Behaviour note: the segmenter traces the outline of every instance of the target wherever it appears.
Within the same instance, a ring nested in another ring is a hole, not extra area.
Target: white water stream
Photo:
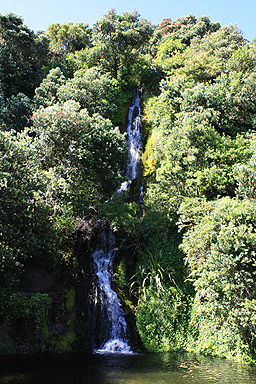
[[[129,151],[129,161],[125,172],[125,176],[130,180],[123,182],[119,189],[119,192],[126,190],[134,179],[136,179],[139,175],[139,170],[140,160],[142,149],[142,118],[140,106],[140,100],[141,92],[140,90],[136,90],[132,103],[131,107],[129,109],[126,134],[127,132],[127,144]]]
[[[100,305],[101,309],[101,321],[105,323],[101,326],[102,331],[108,337],[99,348],[94,351],[98,353],[114,353],[129,354],[133,353],[128,343],[127,332],[127,326],[123,310],[122,310],[120,301],[116,293],[112,287],[113,263],[115,255],[114,235],[110,232],[108,236],[108,251],[107,248],[95,250],[93,254],[94,270],[97,280],[97,291],[95,295],[95,306]],[[132,105],[129,109],[127,128],[127,143],[129,151],[129,160],[125,174],[129,180],[122,183],[118,191],[121,192],[129,188],[130,183],[139,175],[140,158],[142,149],[142,119],[140,107],[140,96],[141,92],[137,90],[133,98]],[[140,201],[143,196],[143,183],[140,193]]]
[[[132,353],[131,349],[127,342],[127,327],[123,311],[118,297],[116,293],[112,288],[112,280],[113,262],[115,255],[115,249],[108,251],[107,253],[101,250],[95,251],[93,255],[94,267],[95,272],[98,278],[99,299],[102,304],[103,302],[106,309],[104,319],[108,326],[108,335],[109,339],[95,352],[102,353]]]

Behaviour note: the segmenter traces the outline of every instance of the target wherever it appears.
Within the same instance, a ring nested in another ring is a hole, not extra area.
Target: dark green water
[[[201,357],[189,354],[168,353],[158,354],[120,355],[101,355],[81,353],[79,354],[69,354],[53,356],[44,356],[4,357],[0,358],[0,384],[7,384],[115,384],[123,383],[126,384],[145,384],[150,383],[165,384],[183,384],[187,383],[196,384],[209,384],[213,383],[228,384],[256,384],[256,368],[254,368],[220,359]]]

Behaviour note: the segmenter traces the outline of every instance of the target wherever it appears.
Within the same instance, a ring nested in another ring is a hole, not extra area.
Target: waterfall
[[[99,321],[100,325],[97,330],[100,334],[101,347],[94,350],[98,353],[123,353],[128,354],[132,352],[127,340],[127,325],[125,319],[124,311],[122,310],[120,301],[112,286],[113,276],[113,262],[116,252],[114,235],[109,227],[107,231],[103,231],[104,235],[97,250],[92,253],[93,260],[94,272],[97,279],[94,290],[94,322]],[[120,193],[128,188],[132,181],[139,176],[140,159],[142,148],[142,119],[140,107],[140,101],[141,91],[136,90],[129,111],[127,125],[127,143],[129,151],[129,161],[124,175],[130,180],[123,182],[118,191]],[[141,207],[143,203],[143,183],[141,184],[139,202],[141,216]],[[98,312],[97,308],[100,308],[100,315]]]
[[[107,339],[100,348],[95,351],[101,353],[113,352],[126,353],[132,353],[132,352],[127,342],[127,327],[123,311],[117,294],[112,287],[112,281],[113,261],[115,256],[114,237],[111,232],[112,249],[107,252],[104,250],[97,250],[93,253],[94,269],[96,275],[98,279],[98,284],[99,293],[95,299],[100,301],[102,322],[101,326],[101,330]]]
[[[142,118],[140,104],[141,90],[136,90],[133,98],[131,107],[129,109],[126,134],[127,132],[127,144],[129,152],[129,159],[128,164],[125,171],[125,175],[129,180],[122,183],[118,191],[121,192],[129,188],[131,182],[139,176],[140,172],[140,160],[142,149]]]

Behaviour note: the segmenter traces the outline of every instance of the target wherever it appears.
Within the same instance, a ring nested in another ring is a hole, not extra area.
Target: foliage
[[[222,136],[204,120],[199,125],[196,116],[188,119],[181,113],[181,118],[176,127],[172,129],[168,135],[163,135],[164,142],[159,140],[161,145],[154,157],[161,156],[159,160],[161,164],[156,170],[156,182],[151,184],[148,193],[148,200],[162,205],[162,206],[173,210],[181,202],[184,197],[189,196],[199,197],[204,196],[209,199],[219,196],[223,196],[227,195],[234,196],[236,185],[236,164],[245,163],[252,155],[254,148],[254,143],[251,147],[252,140],[238,136],[234,141],[228,137]]]
[[[52,69],[48,74],[43,80],[39,87],[36,88],[35,93],[34,100],[35,104],[38,108],[41,107],[46,107],[54,104],[58,101],[57,94],[58,88],[64,84],[65,84],[66,80],[61,70],[57,66],[57,68]]]
[[[199,37],[201,38],[208,33],[216,32],[220,27],[219,23],[212,23],[208,17],[204,16],[197,19],[194,15],[191,14],[185,17],[180,17],[175,20],[172,23],[171,19],[164,19],[160,25],[159,25],[158,29],[164,37],[166,35],[171,36],[176,39],[182,39],[183,44],[189,45],[191,41],[194,37]]]
[[[140,229],[139,210],[138,204],[133,202],[126,202],[124,197],[122,193],[116,192],[118,193],[114,194],[110,201],[108,201],[102,206],[101,210],[101,214],[105,216],[112,224],[113,229],[115,232],[120,231],[127,235],[131,236],[138,241],[140,233]]]
[[[6,303],[3,313],[3,307],[1,313],[1,317],[5,317],[5,321],[13,322],[14,321],[23,321],[25,326],[36,327],[34,328],[39,331],[45,318],[47,318],[48,312],[50,308],[52,301],[48,294],[44,294],[38,293],[33,295],[29,298],[27,298],[18,293],[13,293],[9,298],[7,305]]]
[[[184,282],[186,279],[186,271],[183,262],[184,255],[178,246],[181,240],[181,238],[175,223],[175,215],[171,220],[167,210],[161,210],[155,207],[147,205],[146,213],[142,222],[142,228],[141,230],[143,235],[139,252],[138,263],[138,268],[137,279],[141,288],[144,284],[145,287],[154,280],[154,276],[159,276],[161,284],[179,287],[179,289],[186,290]]]
[[[144,19],[140,19],[140,15],[135,11],[132,13],[125,13],[122,15],[117,15],[116,10],[112,10],[93,25],[92,42],[93,47],[90,53],[89,61],[90,65],[96,65],[108,72],[116,79],[126,76],[131,77],[138,66],[136,64],[139,59],[139,51],[142,52],[151,35],[153,28],[151,24]]]
[[[184,347],[185,337],[184,330],[186,327],[186,303],[181,293],[175,289],[176,288],[171,287],[162,291],[161,294],[157,293],[153,288],[148,289],[146,298],[140,301],[137,307],[136,325],[142,341],[149,352],[160,352],[180,349]]]
[[[87,70],[80,70],[75,73],[73,79],[60,87],[57,94],[59,102],[64,102],[71,99],[79,102],[82,108],[86,108],[89,114],[99,113],[101,116],[115,120],[115,115],[117,112],[118,91],[118,82],[108,74],[104,74],[98,67],[94,67]]]
[[[100,195],[103,191],[107,194],[112,193],[113,189],[117,186],[120,179],[120,171],[124,158],[125,149],[123,136],[120,134],[118,129],[113,128],[111,122],[96,114],[91,117],[88,114],[87,110],[80,110],[80,104],[71,100],[66,102],[62,105],[58,104],[38,110],[33,117],[33,131],[36,135],[35,146],[38,154],[38,158],[49,175],[52,173],[58,175],[59,181],[63,180],[63,191],[66,197],[66,205],[69,201],[77,212],[83,212],[89,204],[95,204]],[[48,193],[48,198],[52,198]]]
[[[0,34],[1,38],[0,47],[0,78],[6,98],[21,92],[27,96],[32,98],[34,89],[41,82],[41,66],[47,64],[47,57],[43,57],[41,49],[42,48],[33,32],[28,27],[23,24],[23,19],[13,14],[6,15],[0,15]]]
[[[245,41],[236,28],[230,26],[228,36],[224,35],[225,28],[192,42],[189,48],[182,52],[178,52],[168,59],[172,65],[169,69],[169,77],[162,81],[160,87],[161,92],[159,96],[150,99],[146,107],[146,112],[148,123],[151,128],[150,136],[144,157],[145,163],[145,174],[151,174],[152,179],[147,192],[149,204],[155,203],[159,206],[175,211],[185,196],[204,196],[209,199],[228,195],[232,197],[236,194],[237,177],[236,173],[237,166],[246,163],[252,155],[255,149],[254,135],[242,135],[255,128],[255,107],[253,85],[254,72],[252,48],[249,44],[245,45]],[[220,55],[219,48],[229,47],[228,43],[233,44],[236,50],[226,55]],[[246,69],[242,74],[238,66],[230,69],[234,62],[234,57],[239,57],[241,64]],[[200,68],[195,64],[195,60],[199,60]],[[204,58],[208,60],[209,66],[205,65]],[[159,45],[159,53],[164,44]]]
[[[137,317],[141,335],[148,348],[159,349],[153,343],[160,336],[148,333],[151,322],[157,330],[165,321],[158,312],[154,318],[153,313],[158,304],[156,300],[150,305],[151,296],[145,296],[147,290],[153,289],[159,296],[164,287],[180,287],[192,304],[186,318],[188,322],[182,333],[185,348],[195,351],[248,361],[255,356],[255,327],[249,318],[254,318],[255,302],[255,233],[254,202],[255,113],[255,47],[244,39],[236,26],[223,27],[214,26],[201,34],[195,18],[189,16],[186,23],[181,19],[176,24],[166,18],[151,39],[152,62],[163,72],[159,95],[149,98],[144,108],[149,134],[144,157],[144,175],[148,178],[145,202],[145,212],[143,232],[146,241],[140,249],[138,291],[144,293],[144,303],[137,306],[144,309]],[[182,253],[178,256],[171,244],[175,231],[175,220],[180,224],[180,234],[176,238],[176,246],[181,245],[180,251],[186,253],[186,266],[182,259]],[[164,273],[171,273],[172,281],[164,278]],[[162,218],[162,224],[155,218]],[[166,323],[172,325],[170,318]],[[190,287],[193,282],[195,291]]]
[[[214,23],[210,21],[209,17],[203,16],[197,19],[194,15],[191,14],[185,17],[179,17],[174,21],[165,18],[154,31],[150,41],[150,51],[154,59],[158,52],[162,50],[162,48],[166,46],[165,42],[169,41],[175,43],[175,40],[181,49],[180,43],[182,43],[183,48],[190,45],[195,39],[200,39],[207,35],[217,31],[220,27],[219,23]],[[164,48],[167,54],[166,49]]]
[[[249,162],[246,164],[241,164],[237,165],[236,170],[236,174],[235,176],[237,180],[238,184],[237,191],[237,195],[246,198],[251,199],[255,199],[256,197],[256,193],[255,189],[256,183],[256,172],[255,153],[251,158]]]
[[[6,102],[6,110],[7,110],[5,118],[5,123],[7,128],[11,130],[12,129],[21,132],[25,127],[29,127],[31,124],[32,106],[31,100],[24,94],[19,92],[17,95],[12,95]]]
[[[177,52],[181,52],[185,49],[185,45],[183,44],[182,44],[181,40],[175,39],[171,38],[173,37],[168,37],[168,39],[165,39],[159,46],[157,53],[155,62],[157,62],[155,63],[163,68],[161,69],[167,69],[168,67],[168,59],[173,55],[177,54]]]
[[[74,24],[71,22],[67,23],[63,23],[61,26],[59,23],[51,24],[47,31],[47,36],[49,37],[50,41],[49,47],[52,52],[59,53],[63,52],[68,53],[78,51],[83,49],[89,45],[90,39],[90,29],[87,24],[80,23]]]
[[[31,99],[33,96],[35,88],[39,85],[43,77],[43,68],[48,67],[48,44],[42,36],[37,35],[24,24],[22,18],[12,14],[0,15],[0,90],[1,95],[0,110],[0,120],[6,129],[13,129],[19,131],[30,125],[31,107]]]
[[[123,257],[118,264],[116,270],[115,277],[115,281],[118,285],[122,291],[126,286],[126,267],[125,260]]]
[[[76,58],[80,56],[80,53],[86,52],[90,46],[91,36],[91,30],[87,24],[83,23],[78,23],[74,24],[71,22],[67,23],[60,24],[56,23],[50,25],[44,36],[48,41],[48,59],[49,63],[48,68],[54,68],[59,67],[63,72],[66,78],[69,78],[73,76],[75,66]]]
[[[166,211],[147,206],[146,214],[142,222],[142,238],[139,245],[136,273],[133,278],[132,289],[138,300],[136,322],[139,333],[143,343],[149,351],[167,351],[185,348],[186,335],[186,331],[188,323],[189,296],[193,291],[188,283],[185,281],[187,276],[183,261],[183,252],[177,247],[181,239],[175,224],[175,217],[171,222]]]
[[[179,222],[189,228],[183,237],[182,247],[187,256],[187,262],[193,279],[196,292],[194,309],[197,317],[200,312],[202,318],[198,324],[198,338],[197,349],[204,352],[209,352],[221,355],[227,354],[232,355],[255,353],[255,326],[252,320],[255,310],[255,267],[256,263],[255,250],[255,202],[247,200],[240,201],[224,198],[213,202],[204,203],[200,208],[195,200],[183,203],[180,209],[181,217]]]
[[[20,134],[17,138],[10,133],[0,133],[0,171],[1,175],[0,194],[1,219],[0,223],[1,243],[1,287],[7,287],[14,283],[19,276],[23,268],[25,261],[35,256],[39,262],[44,263],[47,267],[52,261],[52,248],[54,244],[54,232],[49,215],[50,211],[49,206],[42,203],[40,197],[45,189],[45,180],[42,176],[35,162],[35,155],[33,145],[31,145],[31,139],[24,133]],[[45,234],[48,235],[46,240]]]

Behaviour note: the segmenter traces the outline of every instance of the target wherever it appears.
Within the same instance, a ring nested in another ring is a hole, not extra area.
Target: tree
[[[246,139],[240,136],[234,139],[220,135],[209,123],[207,113],[193,113],[180,113],[175,125],[170,127],[168,131],[158,135],[154,148],[151,155],[155,161],[155,182],[150,185],[148,189],[148,199],[150,203],[154,202],[159,205],[173,209],[184,197],[189,196],[200,197],[204,196],[208,199],[216,198],[218,196],[235,195],[236,183],[235,168],[237,164],[245,163],[252,155],[254,151],[254,143],[253,139]]]
[[[44,79],[38,88],[36,88],[35,92],[34,101],[37,107],[42,107],[40,106],[46,107],[54,104],[58,101],[57,94],[58,88],[66,83],[66,80],[62,72],[59,67],[52,69]]]
[[[80,214],[87,211],[90,205],[94,205],[101,202],[103,192],[105,197],[111,195],[121,180],[120,172],[124,160],[125,146],[123,135],[120,134],[118,129],[113,127],[110,121],[103,118],[95,113],[91,118],[88,114],[87,110],[80,110],[80,106],[77,102],[69,100],[62,105],[58,104],[44,108],[39,109],[33,116],[33,132],[36,136],[35,145],[40,163],[49,176],[53,181],[59,191],[61,200],[57,199],[57,204],[71,204],[75,212]],[[58,183],[53,180],[57,177],[61,182],[58,187]],[[53,183],[49,182],[49,188]],[[53,205],[55,198],[53,197]]]
[[[133,68],[139,57],[139,52],[143,52],[143,50],[149,40],[153,30],[152,25],[144,19],[140,19],[140,15],[135,11],[132,13],[125,13],[122,15],[117,15],[116,10],[112,10],[93,25],[92,43],[93,47],[90,53],[89,61],[90,65],[98,65],[106,71],[110,73],[115,78],[122,77],[122,73],[128,74],[131,72],[133,75]]]
[[[44,202],[42,197],[46,188],[45,179],[41,173],[35,161],[35,155],[31,140],[25,133],[20,134],[16,137],[9,133],[0,133],[0,172],[1,176],[0,191],[0,207],[1,211],[0,230],[0,246],[1,250],[0,273],[0,287],[7,288],[17,283],[24,269],[25,264],[31,259],[37,260],[37,263],[49,268],[54,258],[54,230],[50,218],[50,207]]]
[[[256,185],[256,158],[255,153],[251,158],[249,162],[244,164],[238,164],[235,170],[236,172],[235,176],[238,183],[237,190],[237,195],[244,198],[251,199],[256,199],[256,189],[255,191]]]
[[[158,47],[155,63],[163,69],[168,69],[168,59],[172,56],[176,54],[177,52],[181,52],[185,49],[185,45],[178,39],[173,39],[172,37],[168,37],[167,39],[160,43],[159,48]]]
[[[180,226],[187,229],[183,237],[182,248],[186,254],[188,264],[194,283],[196,293],[192,316],[192,320],[199,323],[193,323],[198,332],[197,341],[197,351],[229,356],[234,355],[249,359],[251,354],[255,353],[256,347],[255,311],[256,307],[255,270],[256,263],[255,242],[255,228],[256,224],[255,209],[255,201],[244,200],[240,201],[228,198],[224,198],[212,202],[208,202],[188,199],[180,207]]]
[[[63,72],[66,78],[72,77],[74,72],[74,67],[76,60],[77,55],[81,54],[88,49],[91,44],[90,42],[91,38],[91,30],[87,24],[82,23],[78,23],[74,24],[72,22],[68,23],[63,23],[61,26],[59,23],[51,24],[46,32],[46,36],[49,40],[49,60],[51,68],[59,67]]]
[[[161,22],[156,30],[155,30],[151,40],[151,54],[152,52],[154,57],[158,50],[158,47],[168,39],[181,41],[184,46],[189,46],[194,38],[201,39],[206,35],[217,31],[220,27],[220,23],[214,23],[210,21],[209,17],[203,16],[197,19],[194,15],[190,14],[185,17],[180,17],[173,21],[170,18],[166,19],[166,18]]]
[[[35,87],[40,84],[42,78],[41,74],[42,60],[42,52],[41,48],[37,43],[36,36],[28,27],[23,24],[22,18],[12,14],[4,16],[0,14],[0,34],[1,38],[0,43],[0,66],[1,70],[0,75],[0,79],[2,83],[5,97],[9,97],[20,92],[31,98],[33,95]]]
[[[118,123],[116,120],[118,99],[119,94],[118,83],[109,73],[105,73],[97,67],[93,67],[87,70],[82,69],[75,72],[74,77],[69,81],[58,89],[57,95],[60,102],[64,102],[71,99],[79,102],[82,108],[86,108],[91,117],[94,113],[98,113],[102,116]]]
[[[67,23],[63,23],[61,26],[59,23],[51,24],[47,31],[47,35],[50,39],[50,43],[49,47],[52,52],[59,54],[63,54],[67,55],[69,53],[74,53],[75,51],[79,51],[89,46],[90,42],[91,35],[91,31],[88,25],[89,24],[79,23],[74,24],[71,22]]]
[[[5,119],[6,128],[9,130],[13,129],[14,130],[20,132],[26,127],[30,127],[31,123],[32,107],[32,103],[30,99],[22,93],[18,93],[17,95],[14,95],[9,98],[6,103],[6,107],[7,111]]]

